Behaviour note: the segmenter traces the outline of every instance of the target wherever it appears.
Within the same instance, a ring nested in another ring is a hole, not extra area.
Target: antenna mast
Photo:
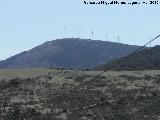
[[[108,41],[108,36],[106,32],[105,38],[106,36],[106,41]]]
[[[79,38],[80,37],[79,34],[79,29],[76,29],[77,33],[77,37]]]
[[[64,39],[65,37],[66,31],[66,27],[63,28],[64,34]]]
[[[118,44],[120,40],[120,36],[118,34]]]
[[[93,41],[94,34],[93,30],[92,29],[91,34],[92,38],[91,38]]]

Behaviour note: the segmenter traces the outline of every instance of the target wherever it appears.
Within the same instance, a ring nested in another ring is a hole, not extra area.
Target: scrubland
[[[73,70],[51,69],[44,69],[38,68],[36,69],[8,69],[0,70],[0,120],[159,120],[160,118],[160,70],[134,71],[108,71],[98,77],[95,76],[102,71],[87,71]]]

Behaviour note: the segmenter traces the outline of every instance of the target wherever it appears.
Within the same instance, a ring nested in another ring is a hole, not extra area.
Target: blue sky
[[[0,50],[0,60],[7,58],[23,51],[28,50],[44,42],[61,38],[76,37],[78,36],[78,32],[81,38],[91,38],[91,31],[94,30],[94,39],[99,40],[106,40],[106,33],[107,35],[107,41],[117,41],[117,35],[121,36],[120,37],[120,42],[128,44],[133,44],[142,45],[149,40],[153,38],[160,33],[160,5],[133,5],[135,6],[127,5],[112,5],[108,6],[102,5],[85,5],[82,0],[1,0],[0,3]],[[160,40],[152,44],[159,44]]]

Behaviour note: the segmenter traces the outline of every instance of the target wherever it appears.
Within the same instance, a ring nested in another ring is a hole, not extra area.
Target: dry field
[[[86,71],[72,70],[50,69],[44,69],[39,68],[35,69],[10,69],[0,70],[0,120],[160,120],[160,70],[136,71],[109,71],[103,74],[99,77],[94,77],[101,71]]]

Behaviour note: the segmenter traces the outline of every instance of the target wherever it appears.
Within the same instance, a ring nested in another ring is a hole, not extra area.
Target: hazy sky
[[[36,46],[46,41],[58,39],[59,38],[78,37],[78,31],[81,38],[91,38],[91,31],[94,30],[94,39],[102,40],[106,40],[105,36],[107,33],[107,40],[112,41],[117,41],[117,35],[120,35],[120,42],[130,44],[137,44],[141,45],[143,44],[160,33],[160,5],[133,5],[135,6],[127,5],[112,5],[108,6],[104,5],[85,5],[82,0],[0,0],[0,50],[0,60],[1,60]]]

